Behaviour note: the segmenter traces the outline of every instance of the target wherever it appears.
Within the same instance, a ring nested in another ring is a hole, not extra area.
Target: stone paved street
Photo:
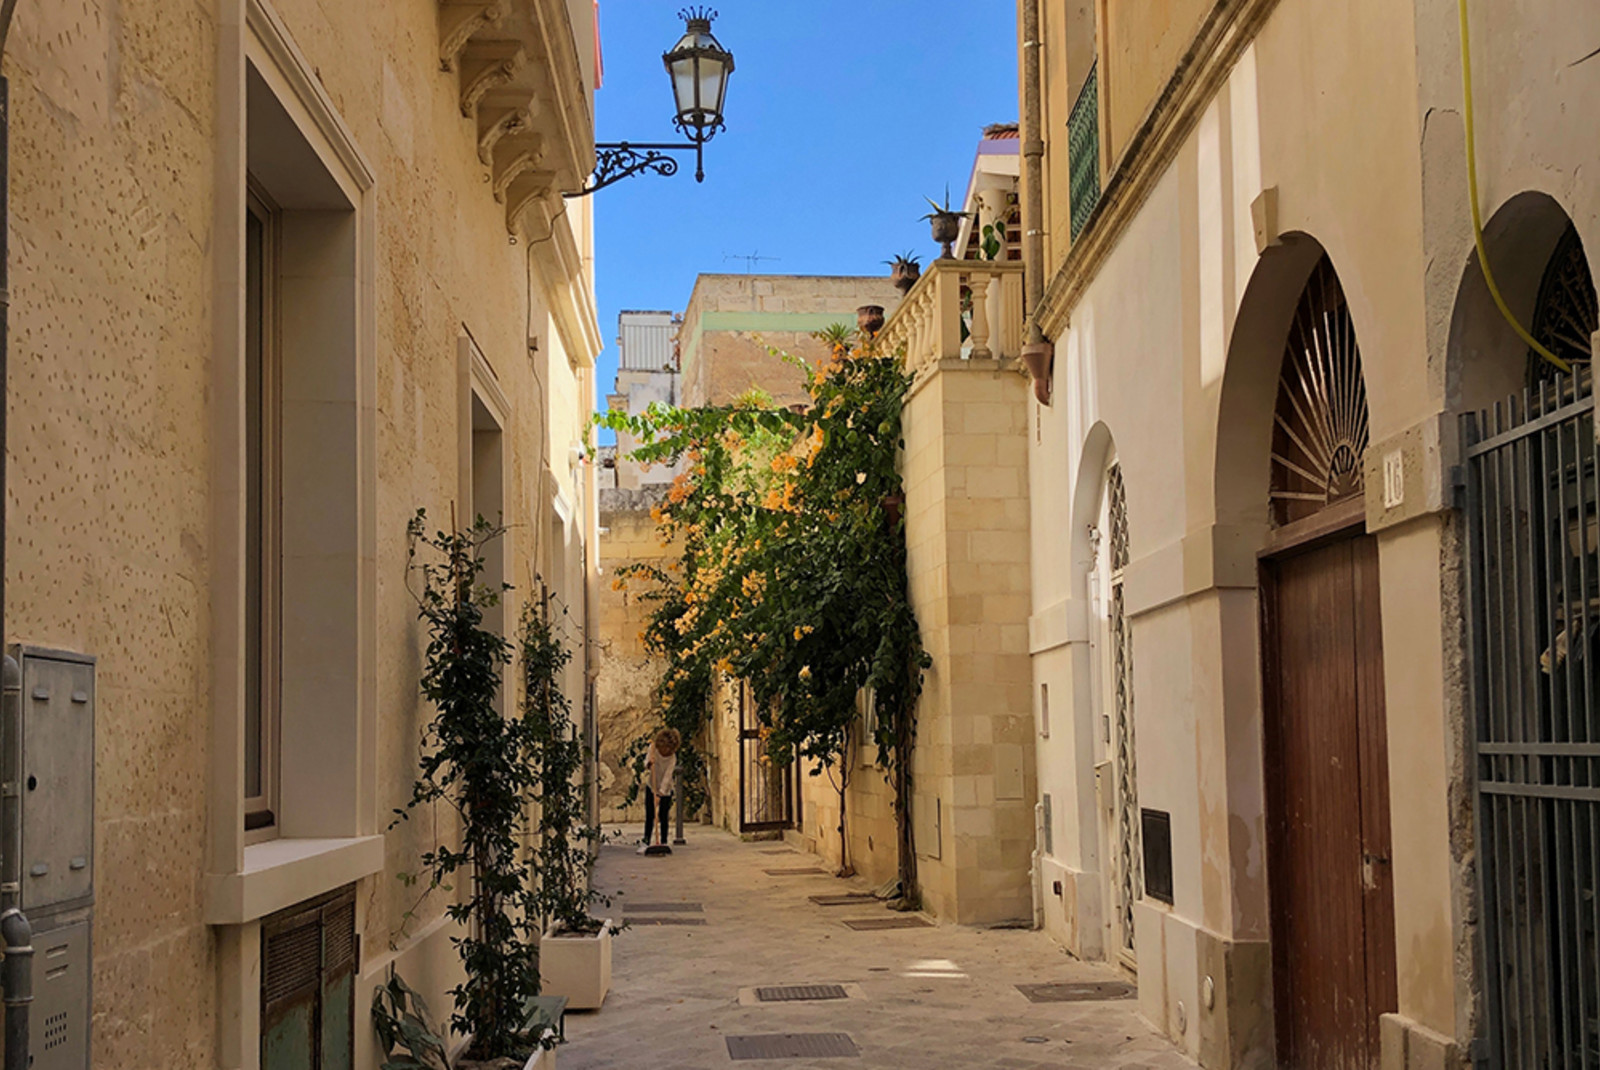
[[[601,851],[596,886],[623,893],[613,901],[612,915],[704,919],[705,925],[636,924],[616,939],[613,987],[602,1012],[571,1013],[558,1061],[561,1070],[690,1070],[733,1065],[724,1037],[750,1034],[847,1033],[859,1049],[859,1057],[783,1059],[751,1066],[901,1068],[927,1070],[966,1067],[1188,1070],[1193,1064],[1137,1017],[1135,1000],[1032,1004],[1015,985],[1119,980],[1111,969],[1075,962],[1041,933],[948,926],[877,932],[851,931],[843,919],[900,917],[871,899],[854,906],[818,906],[807,897],[865,890],[864,886],[824,874],[768,876],[764,869],[797,869],[816,863],[812,857],[771,842],[745,843],[719,830],[688,828],[688,844],[669,857],[640,857],[631,846],[606,846]],[[841,984],[852,994],[845,1000],[751,1005],[749,989],[758,985]],[[700,903],[704,913],[661,911],[669,903]],[[640,833],[635,827],[621,843],[631,843]]]

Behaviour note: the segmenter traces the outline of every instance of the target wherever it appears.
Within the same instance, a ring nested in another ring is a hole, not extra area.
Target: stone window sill
[[[205,875],[205,922],[212,925],[239,925],[251,922],[304,900],[383,870],[384,864],[384,839],[380,836],[316,839],[281,838],[245,847],[241,872]]]

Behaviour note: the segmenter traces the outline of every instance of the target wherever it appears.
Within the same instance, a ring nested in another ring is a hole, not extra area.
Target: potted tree
[[[571,717],[570,705],[559,683],[572,656],[551,623],[550,592],[543,590],[538,606],[525,606],[518,637],[522,666],[521,700],[524,718],[531,727],[530,759],[538,780],[537,879],[534,908],[544,923],[540,964],[543,993],[566,998],[571,1009],[599,1009],[610,989],[613,936],[619,929],[608,919],[596,918],[591,911],[593,904],[609,905],[609,901],[591,888],[593,849],[599,842],[599,829],[587,822],[581,780],[582,748]]]
[[[418,807],[442,802],[458,812],[461,828],[460,847],[440,843],[421,856],[431,891],[458,883],[465,889],[443,908],[462,934],[450,938],[465,967],[465,980],[450,991],[454,1005],[448,1028],[467,1040],[453,1066],[501,1069],[553,1067],[555,1035],[531,1002],[540,994],[537,881],[533,862],[520,847],[532,831],[529,813],[537,781],[532,763],[538,726],[529,716],[503,717],[498,702],[503,672],[511,659],[511,643],[485,625],[485,609],[497,604],[504,590],[482,584],[483,546],[504,530],[479,517],[469,529],[428,534],[425,513],[420,509],[409,524],[411,575],[421,577],[420,590],[413,589],[427,641],[420,690],[436,712],[424,730],[420,772],[406,807],[397,811],[396,824]],[[449,1070],[446,1045],[428,1022],[421,1001],[396,976],[374,997],[373,1018],[387,1057],[401,1046],[411,1055],[385,1064],[402,1070]],[[431,551],[431,560],[418,561],[419,551]]]

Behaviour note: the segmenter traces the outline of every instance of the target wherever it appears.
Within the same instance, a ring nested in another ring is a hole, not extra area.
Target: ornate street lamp
[[[676,104],[675,127],[690,140],[682,143],[597,143],[597,166],[583,190],[568,196],[586,196],[624,178],[648,171],[667,177],[676,173],[679,165],[672,152],[692,150],[696,153],[696,181],[704,181],[703,146],[724,128],[724,109],[728,80],[734,68],[734,57],[713,37],[711,26],[718,13],[708,8],[685,8],[678,15],[686,21],[686,32],[672,49],[662,56],[671,81]]]

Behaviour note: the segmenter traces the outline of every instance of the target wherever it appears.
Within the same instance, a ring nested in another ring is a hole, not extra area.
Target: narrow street
[[[820,905],[811,898],[867,892],[863,885],[830,877],[814,858],[775,842],[746,843],[720,830],[690,827],[687,844],[668,858],[635,855],[636,827],[602,849],[595,886],[615,895],[611,915],[633,923],[615,942],[613,986],[602,1011],[569,1014],[561,1070],[638,1067],[656,1070],[694,1070],[731,1064],[741,1037],[844,1033],[857,1055],[772,1058],[783,1067],[955,1068],[1186,1068],[1194,1065],[1138,1017],[1134,998],[1104,999],[1106,993],[1125,991],[1117,972],[1073,960],[1040,932],[938,926],[855,932],[846,922],[916,918],[891,912],[869,897],[854,905]],[[1089,1000],[1032,1003],[1017,985],[1108,985]],[[845,998],[758,1002],[756,987],[841,986]]]

